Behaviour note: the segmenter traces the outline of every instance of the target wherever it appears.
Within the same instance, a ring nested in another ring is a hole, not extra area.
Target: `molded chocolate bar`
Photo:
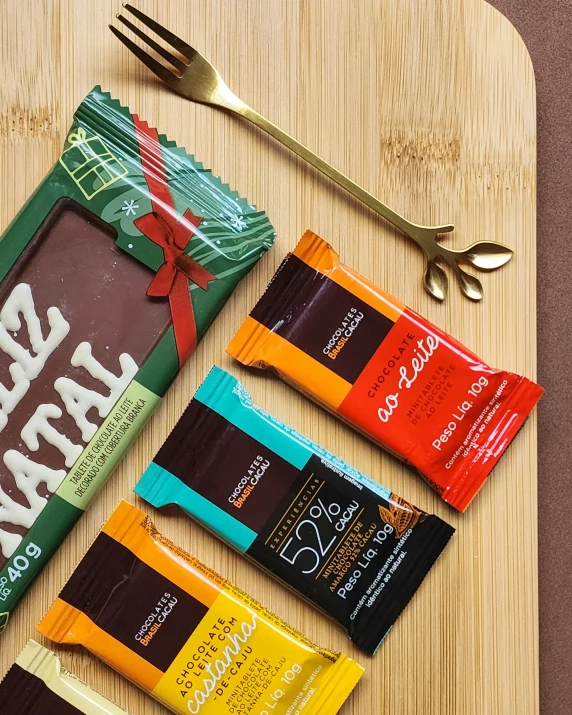
[[[3,392],[0,439],[0,482],[4,493],[0,507],[0,570],[5,566],[14,549],[28,532],[66,473],[75,463],[171,323],[168,303],[145,295],[151,277],[149,269],[116,247],[116,230],[74,201],[65,197],[56,203],[24,252],[0,286],[0,385],[15,384],[10,393]],[[75,470],[80,478],[76,483],[78,494],[90,485],[90,470]],[[139,403],[124,404],[125,416],[145,407],[142,397]],[[111,441],[102,435],[107,447]]]

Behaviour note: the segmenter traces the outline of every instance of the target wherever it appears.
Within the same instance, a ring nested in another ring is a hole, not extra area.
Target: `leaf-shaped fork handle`
[[[443,246],[437,241],[439,234],[453,232],[454,226],[450,224],[439,226],[423,226],[409,221],[325,161],[312,151],[233,95],[236,102],[225,107],[239,114],[252,122],[286,146],[328,177],[334,181],[399,229],[417,244],[425,256],[426,268],[424,281],[425,289],[438,300],[444,300],[447,295],[448,280],[438,262],[447,264],[455,274],[462,292],[472,300],[481,300],[483,293],[482,285],[479,280],[462,269],[460,263],[469,263],[482,270],[492,270],[499,268],[511,259],[513,252],[507,247],[493,241],[477,241],[466,248],[458,251]]]
[[[133,6],[125,4],[125,8],[176,50],[183,59],[176,57],[124,17],[118,14],[118,19],[171,65],[173,71],[160,63],[112,25],[111,30],[129,49],[172,89],[190,100],[223,108],[242,116],[272,136],[387,220],[416,242],[424,254],[426,261],[424,284],[427,291],[437,299],[444,300],[447,294],[448,282],[446,274],[438,263],[447,264],[454,272],[464,295],[473,300],[480,300],[483,295],[482,286],[479,280],[462,269],[460,263],[468,263],[482,270],[493,270],[505,264],[514,253],[502,244],[486,241],[477,242],[462,250],[447,249],[437,241],[439,234],[451,232],[454,227],[449,224],[441,226],[423,226],[410,222],[322,159],[316,154],[247,105],[230,90],[214,66],[190,45]]]
[[[221,105],[241,115],[265,131],[379,214],[413,240],[423,252],[426,262],[426,269],[424,280],[425,289],[438,300],[444,300],[447,294],[448,284],[447,276],[438,263],[446,263],[454,272],[464,295],[478,302],[483,296],[482,286],[479,280],[464,271],[461,267],[460,263],[468,263],[482,270],[493,270],[500,267],[510,260],[513,254],[511,250],[499,243],[488,241],[477,242],[462,250],[448,249],[437,241],[439,234],[453,232],[454,226],[450,224],[439,226],[423,226],[411,222],[388,206],[278,127],[233,95],[232,103]]]

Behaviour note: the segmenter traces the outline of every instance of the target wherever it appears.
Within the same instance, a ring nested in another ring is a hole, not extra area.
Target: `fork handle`
[[[316,154],[247,105],[242,104],[238,107],[232,109],[272,136],[324,174],[379,214],[415,241],[425,253],[423,242],[424,235],[429,227],[420,226],[409,221],[379,200],[363,188],[322,159]]]

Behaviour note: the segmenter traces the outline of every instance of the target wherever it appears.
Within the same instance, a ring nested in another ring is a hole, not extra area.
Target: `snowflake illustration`
[[[240,232],[246,228],[247,224],[243,219],[243,216],[235,215],[230,215],[229,218],[232,229],[233,228]]]
[[[135,200],[124,200],[123,205],[121,208],[122,211],[125,211],[125,216],[136,215],[136,211],[139,207],[139,205],[135,204]]]

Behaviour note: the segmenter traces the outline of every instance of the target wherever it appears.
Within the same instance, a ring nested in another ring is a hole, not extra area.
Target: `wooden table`
[[[357,715],[535,715],[538,711],[536,445],[536,418],[530,419],[466,516],[451,512],[415,475],[286,386],[238,368],[224,353],[224,348],[282,258],[308,226],[333,242],[345,261],[453,334],[491,363],[534,377],[536,368],[535,319],[535,93],[533,71],[526,49],[510,24],[482,0],[362,0],[358,5],[345,0],[205,0],[138,3],[139,7],[193,43],[210,58],[239,96],[412,220],[425,223],[454,221],[457,230],[449,240],[460,246],[482,238],[501,240],[516,250],[516,257],[503,271],[483,277],[486,299],[478,306],[463,299],[452,281],[450,301],[440,306],[421,290],[422,258],[397,232],[262,134],[234,118],[183,101],[158,84],[112,37],[106,26],[120,6],[110,0],[34,2],[30,0],[6,0],[0,5],[0,68],[0,226],[5,227],[58,156],[76,105],[98,83],[195,155],[268,213],[279,234],[276,246],[238,290],[109,484],[27,596],[0,642],[0,674],[6,671],[120,497],[133,498],[131,489],[213,362],[238,374],[259,404],[393,490],[454,524],[458,533],[374,660],[355,651],[338,628],[181,515],[153,512],[152,517],[161,531],[246,590],[319,643],[353,654],[368,670],[342,712]],[[136,715],[165,711],[82,650],[58,649],[66,666]]]

